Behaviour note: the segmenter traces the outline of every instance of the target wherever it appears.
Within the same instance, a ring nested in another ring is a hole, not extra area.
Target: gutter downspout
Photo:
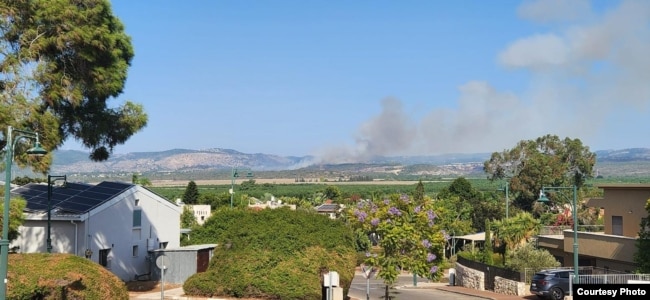
[[[75,227],[74,244],[74,254],[75,256],[78,255],[78,224],[73,221],[75,220],[70,220],[71,224],[73,224]]]

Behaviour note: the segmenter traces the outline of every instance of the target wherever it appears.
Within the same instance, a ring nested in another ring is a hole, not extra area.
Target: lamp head
[[[538,197],[537,202],[543,203],[547,203],[550,202],[550,201],[542,189],[541,191],[540,189],[539,199]]]
[[[37,139],[34,146],[26,151],[27,154],[31,155],[42,156],[47,154],[49,152],[43,148],[42,147],[38,139]]]
[[[60,186],[60,187],[65,188],[67,187],[67,175],[64,175],[63,180],[63,181]]]

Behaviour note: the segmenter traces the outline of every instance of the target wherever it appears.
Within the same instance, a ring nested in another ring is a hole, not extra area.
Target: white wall
[[[102,205],[99,209],[94,210],[88,217],[86,224],[89,235],[85,237],[86,244],[93,252],[91,259],[99,263],[99,249],[110,249],[109,259],[109,269],[124,281],[134,280],[136,274],[144,274],[149,272],[152,262],[147,259],[147,248],[149,239],[154,249],[158,249],[161,243],[167,243],[167,247],[180,247],[180,208],[140,186],[135,186],[124,193]],[[142,209],[141,227],[133,227],[133,210]],[[137,256],[133,255],[133,246],[138,246]],[[136,199],[140,200],[136,207]]]
[[[210,217],[211,213],[211,206],[209,205],[189,205],[189,206],[193,211],[193,213],[199,225],[203,225],[208,218]]]
[[[83,255],[85,248],[83,242],[85,225],[83,221],[76,220],[72,223],[69,218],[62,220],[53,215],[51,225],[52,253],[69,253],[79,255]],[[23,225],[19,228],[19,237],[10,243],[10,247],[19,246],[18,252],[23,253],[43,253],[47,252],[47,248],[46,244],[47,238],[47,222],[46,215],[43,213],[45,220],[26,220]]]

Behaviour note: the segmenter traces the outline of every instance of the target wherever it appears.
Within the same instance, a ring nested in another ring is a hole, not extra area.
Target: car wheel
[[[564,299],[564,293],[561,289],[557,287],[553,287],[550,291],[550,293],[549,294],[551,299],[556,300],[560,300]]]

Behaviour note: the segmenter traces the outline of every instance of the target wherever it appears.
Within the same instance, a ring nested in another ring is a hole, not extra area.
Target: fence
[[[646,281],[650,282],[650,274],[593,274],[591,275],[578,275],[578,279],[573,283],[578,284],[628,284],[630,280],[641,281]]]
[[[488,290],[494,290],[494,282],[496,276],[520,282],[523,276],[520,272],[508,269],[498,267],[474,261],[469,260],[459,256],[457,258],[457,262],[466,267],[485,273],[484,279],[485,289]]]
[[[578,268],[579,277],[581,275],[589,276],[596,275],[602,275],[609,274],[613,275],[618,274],[622,274],[627,275],[626,273],[613,270],[590,266],[583,266]],[[534,274],[539,271],[543,270],[554,269],[560,269],[573,270],[573,267],[549,267],[547,268],[536,269],[530,268],[526,268],[524,271],[524,277],[523,282],[530,283]]]
[[[573,226],[543,226],[540,230],[539,235],[562,235],[564,230],[573,230]],[[578,225],[578,232],[604,232],[604,225]]]

